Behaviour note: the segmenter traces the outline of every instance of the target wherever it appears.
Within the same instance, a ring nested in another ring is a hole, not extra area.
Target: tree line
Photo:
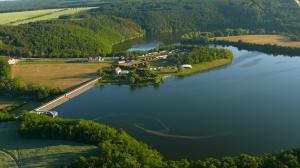
[[[282,152],[275,154],[271,154],[258,157],[245,154],[234,157],[212,158],[197,160],[190,160],[186,159],[178,160],[167,160],[158,152],[142,142],[138,141],[130,136],[122,130],[117,130],[96,122],[85,120],[76,120],[57,118],[50,118],[46,116],[33,114],[24,114],[21,120],[20,133],[23,137],[30,138],[55,139],[58,140],[69,140],[99,146],[99,154],[92,156],[82,156],[71,163],[67,163],[62,167],[67,168],[94,168],[99,167],[122,168],[176,168],[290,168],[295,168],[300,167],[300,149],[295,149]]]
[[[264,29],[259,29],[253,30],[241,28],[237,28],[239,29],[226,29],[222,31],[204,32],[199,31],[191,32],[186,33],[181,36],[181,42],[185,44],[197,44],[202,43],[206,44],[216,37],[238,36],[243,35],[262,35],[267,33],[268,34],[272,34],[275,32],[268,32]]]

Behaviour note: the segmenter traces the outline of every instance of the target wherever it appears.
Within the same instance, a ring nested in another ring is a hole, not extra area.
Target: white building
[[[114,69],[116,70],[115,71],[116,75],[120,75],[120,74],[122,71],[123,70],[119,67],[118,67]]]
[[[114,69],[116,70],[115,71],[116,75],[121,76],[125,76],[129,75],[130,72],[127,70],[123,70],[119,67],[118,67]]]
[[[18,63],[18,60],[13,58],[9,58],[8,63],[9,65],[13,65]]]
[[[180,68],[187,69],[192,69],[192,65],[188,64],[184,64],[180,66],[182,67]]]

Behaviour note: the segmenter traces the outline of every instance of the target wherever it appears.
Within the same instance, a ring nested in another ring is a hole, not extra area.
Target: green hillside
[[[123,17],[132,19],[139,24],[149,32],[152,33],[173,32],[202,31],[208,31],[223,30],[227,28],[232,28],[265,29],[270,32],[274,31],[281,32],[300,32],[300,9],[293,0],[256,0],[258,4],[253,4],[252,1],[246,0],[164,0],[141,0],[137,1],[132,1],[117,3],[103,4],[97,11],[101,13]]]
[[[110,53],[112,49],[112,45],[123,41],[141,36],[143,33],[139,26],[132,22],[127,20],[112,16],[96,15],[98,16],[88,16],[85,18],[77,18],[74,20],[69,20],[65,21],[63,20],[39,22],[21,25],[12,27],[13,26],[4,26],[0,27],[0,37],[4,43],[4,47],[1,54],[8,55],[34,57],[78,57],[96,55]]]

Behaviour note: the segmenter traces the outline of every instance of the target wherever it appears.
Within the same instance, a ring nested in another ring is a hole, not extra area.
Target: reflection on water
[[[299,101],[300,97],[300,57],[274,56],[257,52],[240,51],[233,47],[229,47],[234,51],[235,57],[231,65],[180,79],[176,78],[167,78],[159,88],[150,87],[138,88],[131,88],[125,85],[121,86],[109,85],[102,87],[95,87],[76,98],[55,109],[63,117],[92,119],[116,128],[122,128],[138,139],[143,141],[162,152],[165,156],[172,159],[185,158],[198,159],[202,157],[232,155],[237,155],[241,153],[260,154],[298,147],[300,146],[299,121],[300,115],[299,111],[300,107]]]
[[[164,44],[179,44],[179,42],[180,34],[162,34],[160,35],[156,35],[148,36],[132,40],[128,41],[124,42],[126,43],[121,43],[114,46],[113,49],[115,52],[122,51],[126,50],[130,52],[137,51],[148,51],[156,48]]]

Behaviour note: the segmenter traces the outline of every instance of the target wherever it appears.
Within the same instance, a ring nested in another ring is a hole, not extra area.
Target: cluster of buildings
[[[104,61],[104,57],[98,56],[91,56],[93,57],[88,57],[87,60],[89,62],[100,62]]]

